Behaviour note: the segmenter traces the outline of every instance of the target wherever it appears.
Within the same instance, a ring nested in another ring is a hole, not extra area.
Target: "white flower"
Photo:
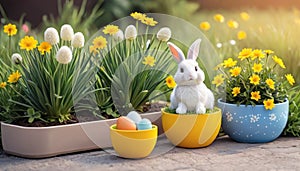
[[[11,59],[14,64],[20,64],[22,62],[22,58],[20,54],[19,53],[16,53],[12,54],[12,55]]]
[[[125,30],[125,39],[130,40],[132,40],[136,38],[137,36],[137,31],[135,26],[131,25],[129,25]]]
[[[116,32],[113,36],[114,39],[118,41],[122,41],[124,39],[124,35],[122,30],[119,29],[118,32]]]
[[[68,24],[65,24],[61,27],[60,34],[62,40],[71,41],[73,39],[74,33],[72,26]]]
[[[54,45],[58,43],[59,43],[59,37],[58,32],[55,28],[51,27],[49,27],[49,29],[48,27],[44,33],[44,40],[52,45]]]
[[[62,46],[58,51],[56,55],[56,59],[59,63],[64,64],[68,64],[72,59],[72,52],[70,48],[66,46]]]
[[[75,48],[82,48],[84,45],[85,40],[84,35],[80,32],[76,32],[78,33],[75,33],[73,38],[72,41],[72,46]]]
[[[218,43],[216,44],[217,48],[221,48],[222,47],[222,43]]]
[[[231,40],[228,42],[232,45],[235,45],[236,43],[236,41],[235,40]]]
[[[160,29],[157,34],[157,39],[162,41],[166,41],[165,42],[169,40],[171,37],[171,32],[170,28],[166,27],[164,27]]]

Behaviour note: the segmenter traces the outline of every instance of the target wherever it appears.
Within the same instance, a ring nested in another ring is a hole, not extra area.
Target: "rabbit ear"
[[[192,45],[190,46],[187,57],[189,59],[196,60],[199,54],[199,50],[201,41],[201,39],[196,39],[198,40],[194,41]]]
[[[170,42],[167,43],[171,52],[173,56],[176,60],[178,63],[179,63],[185,59],[184,56],[184,55],[180,48],[178,47],[174,44]]]

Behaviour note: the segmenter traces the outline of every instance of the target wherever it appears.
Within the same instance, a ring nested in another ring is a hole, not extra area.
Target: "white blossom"
[[[56,59],[59,63],[64,64],[69,64],[67,63],[71,62],[72,58],[72,52],[70,48],[66,46],[62,46],[58,51],[56,55]]]
[[[118,41],[122,41],[124,39],[124,35],[122,30],[119,29],[118,32],[116,32],[113,36],[114,39]]]
[[[76,32],[78,33],[75,33],[73,38],[72,41],[72,46],[75,48],[82,48],[84,45],[85,40],[84,35],[80,32]]]
[[[44,33],[44,40],[52,45],[54,45],[58,43],[59,43],[59,37],[58,32],[55,28],[51,27],[50,27],[46,29]]]
[[[71,41],[73,39],[74,33],[72,26],[68,24],[65,24],[61,27],[60,34],[62,40]]]
[[[125,30],[125,39],[130,40],[132,40],[136,38],[137,36],[137,31],[135,26],[133,25],[129,25]]]
[[[19,53],[16,53],[12,54],[12,55],[11,59],[14,64],[18,64],[22,63],[22,58],[20,54]]]
[[[170,28],[166,27],[164,27],[160,29],[157,34],[157,39],[162,41],[166,41],[165,42],[169,40],[171,37],[171,32]]]

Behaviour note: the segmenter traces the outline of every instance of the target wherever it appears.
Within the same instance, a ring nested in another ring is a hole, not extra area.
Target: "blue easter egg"
[[[150,120],[146,118],[143,119],[139,122],[137,124],[137,129],[140,130],[144,130],[151,129],[152,128],[152,124]]]
[[[129,118],[133,121],[135,122],[133,123],[137,123],[141,121],[142,119],[140,115],[140,114],[135,111],[132,111],[128,113],[127,116]]]

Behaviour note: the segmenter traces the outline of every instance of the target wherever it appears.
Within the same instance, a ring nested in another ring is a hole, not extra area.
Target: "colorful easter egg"
[[[132,111],[128,113],[127,116],[129,118],[136,123],[140,122],[142,119],[140,115],[140,114],[135,111]]]
[[[127,117],[122,116],[118,118],[117,121],[116,126],[117,124],[117,129],[124,130],[136,130],[136,124],[131,119]]]
[[[146,118],[143,119],[137,123],[137,126],[138,130],[144,130],[151,129],[152,128],[152,124],[150,120]]]

